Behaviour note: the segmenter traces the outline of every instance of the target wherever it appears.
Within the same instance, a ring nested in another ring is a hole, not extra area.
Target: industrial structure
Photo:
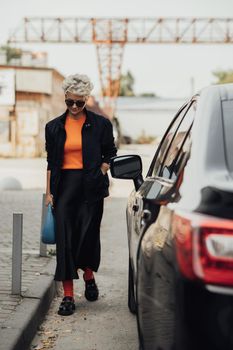
[[[102,95],[105,100],[105,107],[108,114],[114,115],[115,103],[116,98],[119,92],[121,72],[124,48],[126,44],[174,44],[222,44],[233,43],[233,18],[71,18],[60,17],[56,18],[48,17],[43,18],[35,17],[30,18],[26,17],[22,22],[14,31],[10,36],[8,43],[95,43],[97,50],[97,56]]]
[[[26,17],[9,37],[8,44],[19,43],[56,43],[60,44],[67,43],[92,43],[96,45],[100,81],[104,108],[101,112],[116,122],[115,115],[116,99],[119,93],[121,72],[123,59],[124,48],[126,44],[233,44],[233,18],[93,18],[52,18]],[[38,67],[24,67],[14,66],[17,62],[11,63],[11,67],[2,65],[0,71],[0,155],[8,154],[9,150],[2,140],[7,138],[13,145],[13,152],[11,146],[11,155],[20,156],[36,156],[41,155],[43,146],[41,143],[43,139],[42,132],[45,121],[50,117],[64,109],[62,91],[58,89],[64,76],[52,69],[39,67],[40,61],[36,55],[28,54],[22,58],[24,62],[31,59]],[[10,72],[6,73],[13,93],[5,105],[1,103],[1,72],[10,68]],[[94,100],[90,101],[98,112],[99,107]],[[4,121],[11,126],[7,129],[4,125]],[[46,63],[48,57],[42,55]],[[0,53],[0,64],[3,58]],[[38,117],[39,113],[44,117]],[[4,107],[8,104],[8,109]]]

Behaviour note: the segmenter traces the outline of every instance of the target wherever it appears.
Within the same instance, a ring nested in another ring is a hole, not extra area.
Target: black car
[[[133,180],[135,188],[128,199],[127,210],[127,224],[129,248],[129,272],[128,301],[129,309],[137,315],[140,350],[228,350],[233,349],[233,84],[212,86],[204,89],[181,107],[168,128],[157,149],[145,179],[143,179],[141,158],[137,155],[126,155],[113,158],[111,162],[111,173],[114,178]]]

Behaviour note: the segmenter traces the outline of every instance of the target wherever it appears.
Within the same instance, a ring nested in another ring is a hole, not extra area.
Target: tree
[[[131,72],[129,71],[128,70],[126,74],[122,74],[120,78],[120,83],[119,96],[130,97],[131,97],[135,96],[134,89],[134,84],[135,80]],[[115,80],[111,81],[111,85],[107,85],[104,89],[103,94],[105,96],[109,96],[109,91],[113,97],[115,92],[118,92],[119,81]],[[156,97],[156,94],[152,92],[145,92],[140,94],[139,95],[139,96],[146,97]]]
[[[217,79],[216,83],[219,84],[232,83],[233,81],[233,70],[230,70],[226,71],[217,71],[213,72],[213,74]]]
[[[133,76],[130,71],[126,71],[128,72],[124,75],[123,74],[121,75],[120,84],[120,90],[119,95],[122,96],[135,96],[133,88],[135,80]]]
[[[145,92],[143,93],[142,93],[138,96],[145,97],[156,97],[156,94],[152,92]]]
[[[21,49],[13,48],[7,45],[3,46],[2,47],[1,45],[0,50],[6,53],[6,58],[7,64],[9,64],[11,60],[12,59],[16,58],[20,58],[22,55],[22,51]]]

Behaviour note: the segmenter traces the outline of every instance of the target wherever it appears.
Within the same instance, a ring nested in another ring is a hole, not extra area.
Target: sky
[[[137,94],[145,92],[152,92],[162,97],[174,98],[181,98],[190,96],[192,89],[191,81],[194,81],[194,88],[195,92],[206,86],[215,82],[214,71],[221,70],[233,69],[233,45],[149,45],[129,44],[125,47],[122,70],[123,74],[130,70],[135,79],[135,90]],[[233,0],[114,0],[28,0],[0,0],[0,45],[4,44],[9,36],[10,31],[17,27],[24,16],[77,17],[226,17],[233,16]],[[29,44],[31,45],[21,44],[20,47],[34,51],[48,51],[49,66],[54,67],[65,75],[77,73],[87,74],[95,85],[94,94],[98,95],[100,89],[97,62],[97,58],[95,46],[91,44],[68,44],[64,45],[58,44]]]

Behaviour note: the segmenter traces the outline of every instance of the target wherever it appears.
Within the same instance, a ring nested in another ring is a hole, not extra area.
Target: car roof
[[[222,109],[222,105],[223,101],[228,101],[233,100],[233,84],[223,84],[210,86],[203,89],[198,93],[196,114],[192,131],[192,143],[191,156],[185,169],[183,182],[180,189],[181,194],[184,199],[180,204],[185,204],[186,209],[189,205],[189,196],[190,198],[190,203],[198,203],[200,199],[200,192],[202,188],[209,186],[221,189],[227,191],[233,192],[233,176],[229,172],[227,166],[225,152]]]
[[[224,137],[222,115],[222,105],[223,101],[233,100],[233,84],[223,84],[219,85],[214,85],[203,89],[199,95],[193,131],[193,146],[198,149],[199,159],[198,164],[204,168],[207,172],[211,169],[221,169],[226,167]]]

